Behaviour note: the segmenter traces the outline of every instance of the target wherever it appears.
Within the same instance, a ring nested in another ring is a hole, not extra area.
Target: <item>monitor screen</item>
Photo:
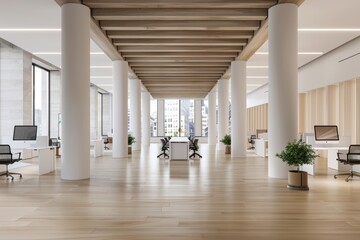
[[[336,125],[315,125],[314,128],[315,136],[315,140],[318,141],[339,141],[339,138],[338,129]]]
[[[13,140],[16,141],[35,141],[37,138],[37,126],[31,125],[18,125],[14,126]]]

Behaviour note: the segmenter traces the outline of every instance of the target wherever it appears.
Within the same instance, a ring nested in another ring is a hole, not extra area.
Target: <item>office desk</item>
[[[188,138],[184,137],[172,137],[169,142],[170,160],[188,160],[189,156],[189,142]]]
[[[350,170],[351,168],[351,166],[350,165],[346,165],[336,160],[337,158],[337,152],[340,150],[348,150],[348,147],[335,147],[328,146],[330,147],[313,147],[314,150],[326,150],[327,152],[327,167],[330,168],[337,170]],[[314,164],[311,164],[303,165],[302,170],[306,171],[311,175],[315,175],[316,161],[315,159]]]
[[[38,147],[28,148],[38,152],[39,166],[39,175],[41,175],[46,174],[55,170],[56,158],[56,147],[50,147]]]
[[[260,156],[265,157],[266,157],[267,153],[267,150],[266,152],[268,145],[268,140],[260,139],[256,139],[254,140],[255,142],[255,153]]]

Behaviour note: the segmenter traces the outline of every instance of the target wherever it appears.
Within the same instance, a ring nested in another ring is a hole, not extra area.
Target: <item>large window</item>
[[[180,100],[181,105],[181,113],[180,118],[181,116],[181,121],[180,136],[195,136],[195,115],[194,111],[195,109],[194,104],[194,100]]]
[[[33,73],[32,75],[33,77],[33,124],[38,126],[38,136],[49,136],[50,131],[49,118],[50,118],[49,111],[49,104],[50,96],[49,94],[50,90],[49,79],[50,75],[48,70],[34,64],[32,69]]]
[[[164,103],[165,121],[164,119],[165,136],[179,136],[180,124],[179,126],[180,106],[180,101],[178,100],[165,100]]]
[[[165,100],[165,119],[164,123],[165,129],[165,136],[186,136],[195,135],[194,111],[194,100]]]
[[[158,134],[157,130],[158,126],[157,115],[157,100],[151,100],[150,105],[150,131],[151,137],[156,137]]]
[[[202,124],[201,122],[202,128],[202,136],[208,136],[208,100],[202,100],[201,103],[201,112]]]

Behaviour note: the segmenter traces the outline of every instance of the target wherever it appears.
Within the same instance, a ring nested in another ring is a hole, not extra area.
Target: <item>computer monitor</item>
[[[15,127],[14,125],[13,140],[16,141],[36,141],[37,137],[37,126],[35,125],[16,125]]]
[[[338,144],[339,142],[339,138],[338,129],[337,125],[315,125],[314,128],[315,137],[315,141],[316,143],[325,144]]]

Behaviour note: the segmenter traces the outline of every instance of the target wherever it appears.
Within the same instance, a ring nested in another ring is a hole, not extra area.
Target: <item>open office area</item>
[[[360,2],[356,0],[337,1],[333,0],[159,0],[0,0],[0,239],[196,239],[360,239],[359,203],[360,193],[360,61],[359,55],[360,37]]]

